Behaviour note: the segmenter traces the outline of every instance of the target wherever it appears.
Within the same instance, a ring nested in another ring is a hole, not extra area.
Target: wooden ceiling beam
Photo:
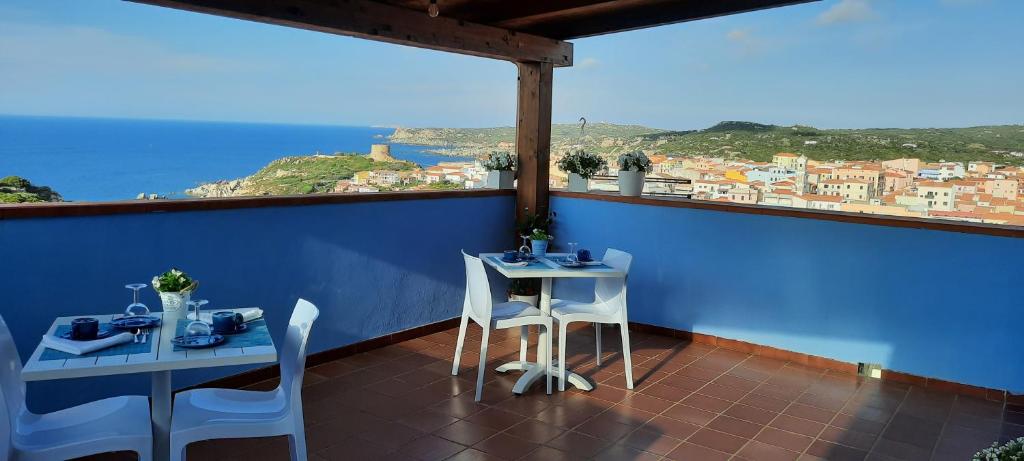
[[[438,18],[430,18],[425,11],[418,11],[367,0],[339,0],[325,1],[303,0],[128,0],[133,2],[291,27],[416,47],[517,62],[534,62],[549,63],[556,67],[572,66],[573,48],[569,42],[509,30],[493,26],[472,23],[444,16],[444,10]]]
[[[612,0],[608,0],[549,12],[512,18],[494,22],[495,26],[564,40],[638,29],[777,7],[821,0]]]

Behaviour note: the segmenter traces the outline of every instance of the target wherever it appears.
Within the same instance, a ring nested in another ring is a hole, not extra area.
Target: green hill
[[[48,187],[33,185],[29,180],[16,176],[9,176],[0,179],[0,203],[26,203],[49,202],[59,202],[64,200],[61,196]]]

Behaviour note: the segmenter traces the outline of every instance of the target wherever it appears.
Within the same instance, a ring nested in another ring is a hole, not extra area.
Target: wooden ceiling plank
[[[568,42],[460,20],[443,16],[431,18],[423,11],[417,11],[367,0],[339,0],[328,3],[305,0],[128,0],[133,2],[273,24],[404,45],[509,61],[549,63],[556,67],[572,66],[573,46]]]

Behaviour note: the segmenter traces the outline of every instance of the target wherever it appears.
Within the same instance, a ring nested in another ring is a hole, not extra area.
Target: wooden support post
[[[518,72],[518,88],[516,134],[516,148],[518,159],[517,208],[516,213],[517,223],[522,223],[528,212],[543,215],[549,212],[549,166],[551,138],[553,67],[551,63],[531,62],[517,62]]]

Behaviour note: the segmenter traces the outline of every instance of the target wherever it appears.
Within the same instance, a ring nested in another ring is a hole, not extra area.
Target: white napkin
[[[504,266],[511,267],[524,267],[528,266],[529,262],[525,261],[515,262],[507,262],[499,258],[498,257],[498,261]]]
[[[111,336],[106,338],[86,341],[76,341],[57,337],[50,335],[44,335],[41,342],[45,347],[56,350],[76,355],[82,355],[120,344],[129,342],[133,340],[134,336],[130,333],[125,332]]]
[[[263,315],[263,310],[260,308],[250,308],[238,312],[242,314],[243,322],[249,322],[261,318]],[[209,312],[200,312],[200,318],[203,322],[212,323],[212,316],[213,312],[218,312],[222,310],[216,310]],[[194,312],[189,312],[186,317],[191,320],[195,320],[195,316]]]

